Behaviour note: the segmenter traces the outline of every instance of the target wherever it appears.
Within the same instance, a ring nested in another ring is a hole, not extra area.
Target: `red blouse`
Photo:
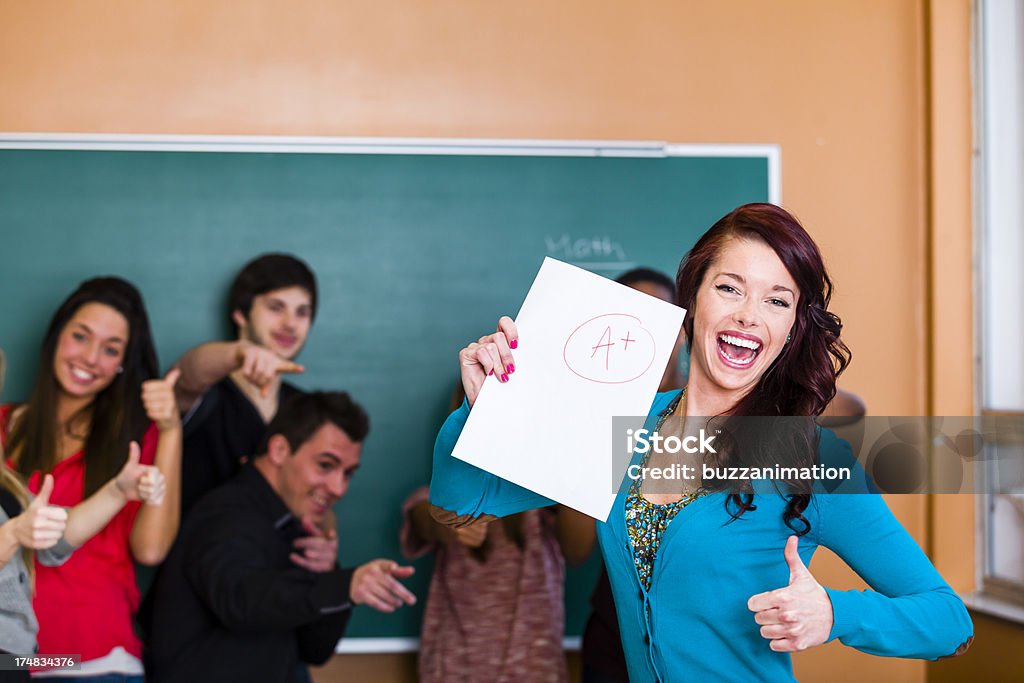
[[[140,503],[132,500],[99,532],[74,552],[65,564],[52,568],[35,563],[35,593],[33,604],[40,626],[38,636],[39,654],[79,654],[85,662],[105,656],[117,645],[141,660],[142,652],[141,643],[134,631],[132,622],[140,600],[129,539]],[[85,467],[84,452],[79,450],[53,468],[54,488],[50,500],[53,504],[71,507],[83,501]],[[153,465],[159,433],[151,423],[142,439],[140,462]],[[0,442],[6,443],[12,405],[0,405]],[[28,478],[28,489],[36,494],[41,482],[41,473],[35,472]]]

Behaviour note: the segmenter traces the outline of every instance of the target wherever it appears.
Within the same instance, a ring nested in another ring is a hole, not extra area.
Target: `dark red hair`
[[[716,222],[681,261],[676,279],[678,304],[687,310],[684,324],[689,346],[694,338],[694,318],[696,298],[707,272],[725,245],[732,239],[757,240],[771,247],[798,286],[799,292],[791,338],[751,391],[728,412],[730,416],[819,416],[836,394],[836,379],[850,363],[851,353],[840,337],[842,326],[839,317],[827,310],[832,292],[832,284],[817,246],[795,217],[781,207],[766,203],[753,203],[738,207]],[[802,514],[809,501],[809,494],[791,495],[785,516],[787,524],[798,518],[810,529]],[[817,432],[810,428],[806,438],[808,442],[808,458],[817,459]],[[749,494],[732,494],[731,499],[739,505],[740,513],[753,508]]]

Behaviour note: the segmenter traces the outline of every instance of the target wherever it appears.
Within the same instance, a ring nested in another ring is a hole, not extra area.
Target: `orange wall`
[[[865,396],[874,414],[919,414],[927,409],[926,311],[927,153],[924,14],[921,0],[860,0],[844,3],[799,0],[704,2],[673,0],[646,3],[524,0],[508,3],[304,0],[300,4],[249,0],[93,0],[0,1],[0,131],[645,139],[691,142],[780,143],[782,150],[784,203],[801,217],[823,248],[838,286],[833,305],[847,323],[845,333],[856,357],[844,384]]]
[[[668,140],[679,142],[778,143],[782,148],[783,202],[801,217],[824,251],[838,287],[833,304],[846,323],[844,335],[856,358],[843,385],[865,397],[871,413],[899,415],[971,410],[969,0],[772,0],[610,2],[521,0],[517,2],[318,0],[288,3],[259,0],[36,0],[0,0],[0,131],[413,136]],[[903,496],[889,502],[913,535],[932,550],[959,590],[973,587],[972,567],[963,546],[972,526],[971,507]],[[925,680],[923,663],[874,658],[834,645],[798,656],[797,673],[807,680]],[[836,560],[823,556],[812,567],[825,584],[855,582]],[[408,671],[407,659],[393,657],[393,671]]]
[[[971,119],[970,3],[957,0],[934,0],[925,6],[928,31],[927,76],[929,108],[928,127],[929,148],[927,185],[929,216],[929,314],[930,344],[929,405],[932,415],[973,415],[978,407],[974,399],[971,288],[971,232],[963,227],[972,224],[971,181],[972,148]],[[1021,652],[1024,647],[1024,625],[974,613],[975,641],[965,656],[927,665],[927,680],[931,683],[962,681],[1008,681],[1021,679]],[[956,590],[971,591],[975,585],[973,539],[975,520],[974,498],[961,495],[930,496],[928,547],[933,560]]]

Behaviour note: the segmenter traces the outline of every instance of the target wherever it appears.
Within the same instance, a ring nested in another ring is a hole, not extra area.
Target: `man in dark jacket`
[[[270,425],[259,455],[227,483],[195,505],[155,585],[147,657],[147,680],[157,683],[239,680],[293,682],[298,662],[321,664],[329,658],[342,635],[354,604],[366,604],[387,613],[416,599],[397,579],[407,578],[413,570],[386,559],[373,560],[355,569],[342,569],[335,561],[337,542],[317,531],[335,502],[343,496],[360,459],[361,443],[369,430],[366,413],[344,393],[310,393],[293,396],[280,409]]]

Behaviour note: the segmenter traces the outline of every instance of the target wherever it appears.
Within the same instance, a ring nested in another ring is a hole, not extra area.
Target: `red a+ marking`
[[[592,347],[593,351],[591,357],[592,359],[600,348],[605,348],[606,358],[606,370],[608,370],[609,364],[610,348],[616,344],[611,341],[611,329],[609,325],[602,335],[597,345]]]

